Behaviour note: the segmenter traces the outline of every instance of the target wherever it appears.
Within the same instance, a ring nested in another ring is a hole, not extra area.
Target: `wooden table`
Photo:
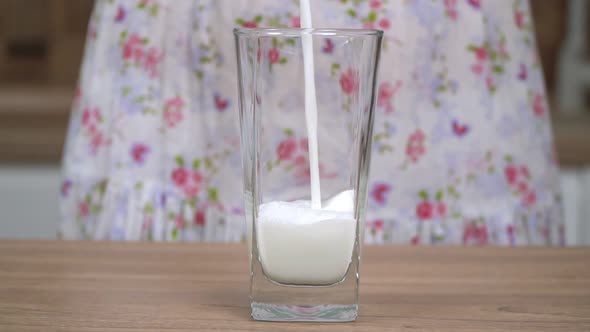
[[[242,245],[171,244],[16,241],[0,241],[0,331],[187,331],[223,329],[245,331],[482,331],[590,331],[590,249],[504,248],[433,247],[427,248],[395,247],[366,247],[363,253],[360,317],[357,322],[340,324],[284,323],[255,322],[249,318],[247,249]]]

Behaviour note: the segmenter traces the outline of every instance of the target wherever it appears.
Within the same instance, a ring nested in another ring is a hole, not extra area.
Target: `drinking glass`
[[[357,318],[361,248],[367,193],[367,183],[370,160],[375,98],[376,75],[383,32],[376,30],[329,29],[251,29],[239,28],[234,30],[238,67],[239,104],[247,237],[251,267],[250,297],[252,317],[257,320],[284,321],[351,321]],[[321,209],[311,204],[313,176],[320,184]],[[318,168],[310,163],[311,142],[317,142]],[[306,122],[317,117],[317,131]],[[317,107],[317,113],[311,112],[310,99]],[[312,52],[304,53],[305,47]]]

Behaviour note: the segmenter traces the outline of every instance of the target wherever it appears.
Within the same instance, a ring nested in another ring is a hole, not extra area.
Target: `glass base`
[[[252,314],[252,319],[264,321],[297,321],[320,322],[348,322],[356,320],[358,313],[358,305],[341,305],[337,304],[331,305],[305,306],[299,306],[272,304],[253,302],[251,304]]]

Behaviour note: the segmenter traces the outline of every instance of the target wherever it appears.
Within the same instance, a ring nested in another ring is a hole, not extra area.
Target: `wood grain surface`
[[[247,251],[244,245],[116,243],[82,242],[0,241],[0,331],[196,331],[215,330],[262,331],[590,331],[590,249],[429,247],[421,248],[386,246],[364,247],[361,277],[360,317],[355,323],[273,323],[252,321],[249,316]]]

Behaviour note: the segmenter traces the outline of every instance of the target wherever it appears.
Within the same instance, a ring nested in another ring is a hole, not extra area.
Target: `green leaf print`
[[[144,213],[148,214],[152,214],[154,211],[153,205],[151,204],[146,204],[146,206],[144,208]]]
[[[255,15],[254,21],[258,23],[262,22],[263,18],[262,15],[257,15],[256,17]]]
[[[133,89],[129,86],[125,86],[123,87],[121,92],[123,97],[127,97],[131,91]]]
[[[351,10],[350,8],[347,12],[349,16],[354,18],[357,17],[357,14],[355,10],[351,8]]]
[[[176,228],[175,227],[172,231],[171,235],[172,237],[172,239],[177,240],[179,235],[178,229]]]
[[[242,25],[246,22],[242,19],[240,18],[236,19],[235,22],[236,24],[241,26]]]
[[[184,167],[184,158],[183,160],[182,156],[177,156],[175,157],[175,161],[177,165],[177,166],[182,167]]]
[[[153,5],[150,9],[150,15],[155,17],[156,15],[157,17],[158,11],[158,5]]]
[[[473,52],[474,52],[478,49],[477,48],[475,45],[471,44],[470,43],[467,47],[467,50]]]
[[[285,128],[283,131],[286,136],[291,137],[295,134],[294,133],[293,130],[289,128]]]
[[[436,199],[437,201],[441,201],[443,198],[443,192],[444,191],[440,190],[436,192]]]
[[[504,160],[509,163],[512,163],[513,161],[513,159],[511,155],[510,154],[506,154],[504,157]]]
[[[211,169],[213,168],[213,164],[212,160],[208,157],[207,156],[204,160],[205,168],[207,169]]]
[[[494,67],[493,65],[493,71],[498,74],[502,74],[504,71],[503,67],[499,65],[495,65]]]
[[[174,212],[169,212],[168,214],[168,218],[169,220],[173,220],[175,219],[175,215]]]
[[[418,196],[424,200],[428,200],[428,194],[425,190],[421,190],[418,194]]]
[[[195,70],[194,74],[197,79],[202,80],[204,75],[203,71],[199,70]]]
[[[368,14],[367,19],[370,22],[375,22],[377,18],[377,13],[373,11],[372,11]]]
[[[92,205],[90,208],[91,215],[92,214],[99,214],[102,208],[100,205]]]
[[[210,201],[217,202],[218,200],[218,190],[215,188],[209,188],[208,191],[208,197]]]
[[[192,166],[194,170],[198,170],[199,169],[201,164],[201,160],[199,159],[195,159],[193,162]]]

